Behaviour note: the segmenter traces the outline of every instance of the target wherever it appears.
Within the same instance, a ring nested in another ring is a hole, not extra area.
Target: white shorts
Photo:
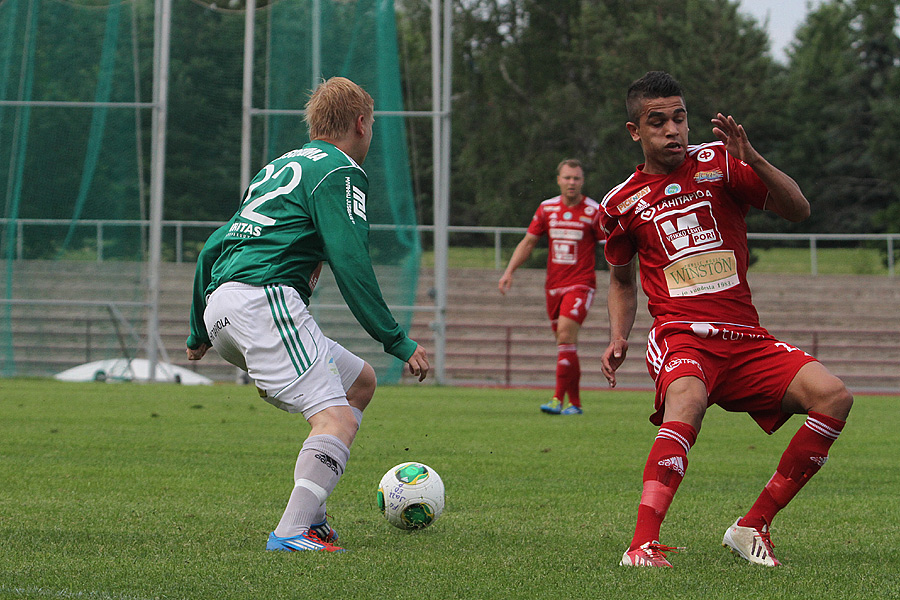
[[[322,333],[297,291],[291,287],[274,285],[261,287],[235,282],[229,282],[220,286],[209,296],[204,319],[214,349],[228,362],[246,371],[256,384],[262,399],[290,413],[302,413],[306,419],[330,406],[348,406],[346,392],[361,372],[365,362]]]

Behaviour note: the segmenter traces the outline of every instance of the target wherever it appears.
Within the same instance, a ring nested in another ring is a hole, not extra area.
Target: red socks
[[[751,509],[739,522],[740,526],[759,528],[770,523],[779,510],[786,506],[805,484],[827,461],[829,449],[843,429],[845,422],[813,411],[794,436],[783,454],[776,471]],[[648,457],[643,476],[643,487],[634,537],[628,550],[632,550],[649,541],[658,541],[661,525],[687,467],[687,454],[696,440],[697,433],[692,426],[682,422],[670,421],[662,424]]]
[[[577,346],[574,344],[562,344],[558,346],[558,359],[556,373],[556,387],[554,396],[563,403],[566,394],[568,394],[570,403],[577,407],[581,407],[580,396],[580,365],[577,352]]]
[[[738,522],[740,526],[760,528],[764,524],[771,524],[773,518],[799,491],[814,474],[824,465],[828,458],[828,451],[843,429],[845,422],[810,410],[806,421],[795,434],[782,456],[775,473],[745,517]]]
[[[643,475],[643,490],[639,507],[635,532],[629,551],[634,549],[649,541],[658,541],[661,525],[676,491],[684,476],[688,464],[687,457],[688,452],[696,440],[697,432],[691,425],[676,421],[670,421],[662,424],[649,454]]]

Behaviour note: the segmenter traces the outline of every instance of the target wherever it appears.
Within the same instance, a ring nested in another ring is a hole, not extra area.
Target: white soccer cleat
[[[766,523],[761,529],[739,526],[740,517],[725,533],[722,544],[733,553],[752,563],[773,567],[781,564],[773,555],[773,545],[770,538],[769,528]]]

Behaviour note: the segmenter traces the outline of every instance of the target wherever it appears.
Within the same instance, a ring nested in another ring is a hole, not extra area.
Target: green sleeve
[[[191,349],[196,349],[202,344],[211,345],[205,325],[203,316],[206,306],[206,299],[207,289],[211,282],[211,275],[212,267],[222,251],[222,245],[229,226],[226,224],[215,231],[210,236],[199,254],[194,278],[190,316],[190,333],[185,345]]]
[[[356,319],[372,338],[383,344],[384,351],[407,362],[417,347],[416,343],[408,337],[395,320],[385,302],[374,272],[369,254],[368,237],[369,227],[365,214],[365,203],[368,185],[364,174],[356,169],[343,169],[329,174],[316,190],[312,199],[315,213],[316,227],[322,239],[328,261],[342,296]]]

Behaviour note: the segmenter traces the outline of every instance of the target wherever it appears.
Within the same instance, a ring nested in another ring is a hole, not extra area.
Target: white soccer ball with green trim
[[[445,491],[442,479],[430,466],[417,462],[406,462],[397,465],[385,473],[380,482],[377,494],[378,505],[384,516],[392,525],[405,530],[420,529],[430,526],[439,518],[443,510],[445,501]]]

